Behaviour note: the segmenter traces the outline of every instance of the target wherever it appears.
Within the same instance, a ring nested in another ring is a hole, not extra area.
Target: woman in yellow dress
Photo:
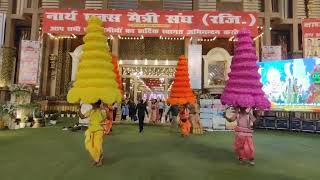
[[[107,114],[105,110],[100,106],[102,106],[102,102],[100,100],[94,104],[92,110],[88,111],[84,116],[89,117],[89,124],[88,128],[85,133],[85,147],[89,152],[94,161],[93,165],[96,166],[101,166],[103,163],[103,135],[104,137],[103,121],[107,118]]]

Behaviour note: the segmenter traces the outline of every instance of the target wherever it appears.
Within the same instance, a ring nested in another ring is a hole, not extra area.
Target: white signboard
[[[282,53],[281,53],[282,51],[281,46],[263,46],[262,49],[262,61],[279,60],[283,59],[282,58]]]
[[[202,75],[202,45],[195,44],[191,44],[190,46],[189,44],[188,55],[188,61],[189,75],[192,89],[201,89],[201,85],[202,83],[201,79]]]
[[[22,40],[21,43],[20,63],[19,72],[19,84],[25,84],[36,85],[39,65],[40,49],[40,42],[38,41]]]
[[[223,110],[224,112],[224,107],[221,103],[220,99],[214,99],[213,102],[213,109],[214,113],[213,128],[215,130],[225,130],[226,128],[226,119],[224,117]]]
[[[201,123],[204,128],[212,129],[213,127],[213,110],[212,106],[213,102],[212,99],[200,99],[200,119]]]
[[[6,18],[6,14],[2,13],[0,13],[0,47],[3,45],[4,41],[5,28]]]

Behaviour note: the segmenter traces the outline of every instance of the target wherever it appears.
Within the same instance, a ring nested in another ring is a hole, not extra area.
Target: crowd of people
[[[145,106],[146,112],[145,110],[144,120],[145,122],[154,123],[154,124],[159,123],[164,123],[168,122],[172,120],[172,116],[171,111],[169,113],[170,105],[161,100],[151,99],[153,100],[140,100],[138,104],[135,103],[131,100],[126,100],[122,101],[121,106],[121,120],[123,121],[128,120],[135,121],[139,120],[139,113],[138,111],[142,112]],[[114,114],[118,111],[117,107],[118,108],[116,104],[114,106]],[[145,116],[146,114],[149,116]],[[115,116],[114,119],[115,121]]]
[[[200,126],[199,108],[197,104],[171,105],[167,104],[161,100],[140,100],[138,104],[136,104],[131,100],[121,102],[121,120],[138,121],[139,123],[139,133],[143,132],[145,122],[153,123],[154,124],[171,122],[171,129],[177,129],[179,126],[182,137],[188,136],[191,130],[192,125],[198,122]],[[112,130],[112,122],[115,121],[118,109],[118,104],[115,103],[111,106],[105,105],[100,101],[92,105],[92,109],[83,114],[80,112],[80,118],[89,118],[89,127],[86,133],[86,137],[85,144],[87,149],[90,153],[94,161],[94,166],[101,166],[103,161],[102,140],[104,135],[108,135]],[[252,124],[255,120],[255,117],[251,113],[247,111],[247,108],[237,108],[234,114],[230,119],[237,122],[237,126],[235,129],[236,134],[235,141],[235,150],[240,162],[248,160],[251,165],[254,165],[254,147],[252,137],[253,131],[251,128]]]

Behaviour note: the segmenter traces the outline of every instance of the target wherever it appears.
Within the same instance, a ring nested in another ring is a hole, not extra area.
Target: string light
[[[119,36],[118,35],[119,39],[130,40],[140,40],[144,39],[144,36],[136,37],[123,37]]]
[[[254,41],[258,39],[263,36],[264,33],[263,32],[257,36],[253,39]]]
[[[160,36],[159,39],[162,40],[183,40],[186,38],[184,36],[179,38],[180,37],[164,37]]]
[[[199,41],[205,41],[203,42],[210,41],[215,41],[217,37],[216,36],[212,38],[200,39],[197,40]]]
[[[48,33],[48,34],[51,40],[52,39],[56,39],[54,40],[63,39],[76,39],[77,37],[77,36],[73,34],[71,35],[58,35],[56,36],[50,33]]]

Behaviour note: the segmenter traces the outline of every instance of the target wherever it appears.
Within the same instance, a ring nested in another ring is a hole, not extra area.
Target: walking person
[[[172,130],[177,129],[178,126],[177,117],[179,113],[179,106],[177,105],[171,105],[167,113],[167,117],[171,112],[171,119],[172,117],[171,124],[171,128]]]
[[[142,101],[144,100],[140,100],[139,104],[137,106],[137,111],[139,123],[139,132],[141,133],[143,131],[144,125],[145,114],[147,114],[148,117],[147,105],[146,107],[146,104]]]
[[[124,100],[121,106],[121,113],[122,117],[121,115],[121,120],[126,120],[128,115],[129,115],[129,109],[127,103],[125,103]]]
[[[79,113],[80,116],[84,118],[89,117],[89,126],[85,133],[85,147],[86,149],[90,154],[94,162],[93,161],[93,166],[101,166],[103,162],[103,137],[104,135],[103,122],[107,117],[108,119],[108,115],[105,110],[101,107],[102,103],[100,99],[99,101],[93,104],[92,105],[92,109],[86,113],[85,114]]]
[[[152,123],[156,123],[158,115],[157,116],[158,112],[157,106],[156,102],[158,101],[154,100],[153,99],[151,106],[150,121]]]
[[[159,120],[161,124],[163,113],[164,113],[165,105],[163,101],[161,99],[159,103],[158,102],[159,112]]]
[[[171,121],[170,122],[171,117],[171,113],[168,114],[168,112],[170,108],[170,104],[165,104],[165,108],[164,112],[165,116],[165,123],[169,122],[168,121],[168,117],[169,119],[170,123]]]
[[[253,140],[253,133],[252,126],[256,119],[250,111],[248,113],[247,108],[242,107],[235,109],[235,113],[234,116],[230,119],[237,122],[237,125],[235,129],[235,139],[234,146],[236,154],[238,157],[239,162],[242,163],[247,160],[248,160],[250,165],[255,165],[254,159],[255,151]]]
[[[114,102],[112,107],[113,111],[113,121],[116,121],[116,118],[118,109],[118,105],[115,101],[115,104]]]
[[[130,100],[128,104],[129,108],[129,116],[131,120],[132,121],[136,121],[136,106],[134,102]]]

